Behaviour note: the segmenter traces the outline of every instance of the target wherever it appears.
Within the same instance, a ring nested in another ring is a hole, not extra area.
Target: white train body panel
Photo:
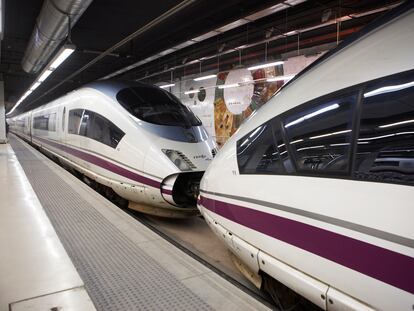
[[[180,127],[172,127],[148,123],[137,118],[122,107],[115,97],[118,91],[130,87],[114,83],[115,87],[110,82],[93,84],[72,92],[48,104],[26,113],[10,119],[11,131],[32,142],[47,151],[52,153],[65,163],[100,183],[110,187],[121,196],[130,201],[178,211],[182,208],[173,199],[174,182],[167,191],[162,192],[163,180],[172,175],[191,174],[204,171],[212,160],[215,144],[211,138],[204,134],[205,130],[200,126],[193,126],[185,131],[203,131],[198,142],[178,141],[163,132],[173,130],[180,131]],[[106,137],[91,139],[85,126],[85,133],[81,135],[83,122],[87,123],[89,119],[84,116],[90,112],[90,118],[103,117],[124,134],[116,145],[111,145]],[[161,150],[179,150],[192,164],[191,170],[181,171]],[[39,129],[35,124],[37,118],[48,118],[48,130]],[[77,133],[69,133],[69,123],[76,119],[80,123],[76,124]],[[84,114],[78,119],[69,116],[75,109]],[[108,142],[103,144],[102,139]]]
[[[365,34],[355,41],[322,60],[285,87],[242,125],[236,134],[226,143],[203,176],[198,207],[216,233],[221,228],[231,234],[230,238],[222,240],[232,249],[231,236],[236,236],[258,250],[258,268],[290,287],[324,309],[333,310],[361,309],[402,310],[412,310],[414,303],[414,183],[362,181],[348,177],[313,176],[309,174],[240,174],[237,149],[246,137],[255,137],[254,131],[274,118],[288,118],[294,108],[336,93],[340,90],[350,88],[378,79],[401,73],[413,79],[405,81],[404,88],[414,87],[414,57],[414,11],[412,5],[406,12]],[[308,140],[314,140],[338,134],[334,132],[326,135],[314,136]],[[362,106],[369,95],[365,92],[365,97],[357,100]],[[389,135],[410,135],[414,133],[406,131]],[[371,142],[365,138],[359,138],[356,144]],[[310,276],[320,287],[307,281]],[[262,260],[272,260],[272,264],[263,264]],[[348,132],[353,133],[358,127],[353,126]],[[284,122],[285,131],[291,125]],[[290,124],[304,122],[305,118]],[[393,127],[397,123],[380,127]],[[411,111],[414,111],[414,103],[411,102]],[[252,268],[251,262],[245,264]],[[411,120],[404,120],[408,125]]]

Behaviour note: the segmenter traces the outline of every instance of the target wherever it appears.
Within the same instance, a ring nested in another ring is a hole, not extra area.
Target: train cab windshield
[[[192,113],[190,109],[181,103],[177,97],[170,93],[161,89],[155,87],[141,86],[126,88],[118,92],[117,97],[118,102],[131,114],[141,120],[154,124],[172,126],[178,126],[188,128],[202,125],[201,121]]]

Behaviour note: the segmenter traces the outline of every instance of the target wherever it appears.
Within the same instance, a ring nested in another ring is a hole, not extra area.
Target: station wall
[[[200,118],[210,135],[214,137],[219,147],[220,147],[232,136],[246,118],[250,116],[252,112],[264,105],[283,85],[286,81],[267,82],[267,79],[284,76],[296,75],[322,55],[321,53],[316,55],[308,56],[303,55],[292,57],[284,61],[283,65],[254,70],[249,70],[243,67],[231,69],[233,70],[218,73],[216,78],[199,81],[194,81],[194,78],[211,74],[216,72],[204,72],[196,75],[186,76],[174,81],[175,85],[169,90],[174,94]],[[196,93],[185,93],[189,91],[199,91]],[[230,87],[235,84],[240,84],[236,87]],[[170,82],[158,83],[162,85]]]

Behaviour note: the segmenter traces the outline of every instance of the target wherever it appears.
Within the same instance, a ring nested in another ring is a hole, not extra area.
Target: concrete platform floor
[[[190,293],[202,301],[203,305],[215,310],[268,310],[269,308],[250,296],[197,261],[160,237],[87,186],[56,164],[26,144],[24,144],[31,153],[30,164],[35,166],[34,161],[45,164],[50,171],[64,181],[66,186],[89,205],[112,226],[116,227],[128,242],[141,252],[143,256],[148,256],[159,268],[160,273],[164,272],[171,276]],[[26,199],[32,200],[38,210],[42,210],[39,201],[34,199],[36,195],[28,182],[22,169],[16,159],[11,148],[8,146],[3,148],[2,157],[11,158],[6,165],[0,161],[0,172],[6,172],[1,175],[0,190],[7,189],[7,192],[1,192],[4,199],[0,201],[0,219],[6,223],[10,222],[10,207],[18,201],[21,206],[25,206]],[[20,225],[16,223],[7,227],[0,226],[0,248],[10,254],[17,253],[9,243],[14,240],[20,240],[21,235],[16,235],[14,227]],[[3,271],[3,266],[14,270],[13,256],[4,256],[2,251],[0,262],[8,260],[8,266],[0,265],[0,293],[8,286],[1,276],[7,275],[7,271]],[[42,239],[46,236],[42,234],[41,238],[36,239],[29,243],[22,244],[21,249],[39,248],[47,251],[48,245]],[[14,291],[18,292],[20,287],[25,293],[33,288],[32,282],[23,276],[21,281],[15,283]],[[77,288],[82,287],[82,281],[78,276],[70,275],[71,286]],[[0,301],[9,303],[18,300],[25,295],[6,297],[1,294]],[[37,218],[26,211],[26,207],[20,211],[20,217]],[[30,271],[31,255],[27,255],[23,265]],[[58,262],[49,252],[49,259],[45,262],[55,266]],[[152,299],[163,299],[155,293],[150,297],[144,297],[148,302]],[[37,272],[42,273],[44,269],[48,269],[49,265],[37,266]],[[120,307],[108,305],[105,310],[116,310]],[[137,305],[135,310],[146,309],[144,305]],[[136,267],[136,273],[143,273],[141,267]],[[13,181],[10,176],[20,176]],[[62,250],[62,246],[55,243],[57,248]],[[53,236],[49,228],[47,236]],[[94,278],[99,280],[99,275],[95,275]],[[180,306],[169,306],[174,309]],[[43,214],[42,219],[48,218]],[[38,303],[43,304],[42,298]],[[121,263],[118,268],[123,269]],[[134,296],[141,294],[134,292]],[[55,236],[53,241],[58,242]],[[56,298],[62,295],[55,295]]]
[[[84,288],[84,284],[62,245],[55,231],[45,213],[35,193],[13,151],[9,144],[0,144],[0,311],[19,310],[49,310],[54,307],[65,307],[61,310],[96,310]]]

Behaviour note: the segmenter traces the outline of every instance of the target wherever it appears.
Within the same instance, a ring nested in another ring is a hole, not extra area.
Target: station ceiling
[[[259,62],[266,57],[277,58],[289,53],[314,52],[320,49],[328,49],[401,2],[390,0],[320,0],[316,1],[226,0],[195,0],[184,9],[124,44],[89,67],[90,62],[114,45],[182,2],[174,0],[143,1],[129,0],[94,0],[72,28],[71,39],[77,49],[67,60],[18,107],[16,113],[39,106],[86,83],[108,76],[125,80],[139,80],[150,83],[169,80],[172,75],[177,77],[202,71],[230,69],[237,65]],[[38,75],[26,73],[22,68],[22,59],[44,1],[54,0],[3,0],[4,32],[1,47],[0,71],[5,87],[6,111],[10,109],[36,79]],[[203,41],[191,40],[212,31],[216,34]],[[216,30],[233,22],[241,26],[225,31]],[[155,56],[151,62],[148,58],[165,51],[170,52],[164,56]],[[282,4],[284,9],[271,11],[276,5]],[[259,12],[255,19],[245,18]],[[72,74],[86,65],[85,69],[77,74]],[[176,48],[181,42],[186,47]],[[129,66],[133,69],[122,71]]]

